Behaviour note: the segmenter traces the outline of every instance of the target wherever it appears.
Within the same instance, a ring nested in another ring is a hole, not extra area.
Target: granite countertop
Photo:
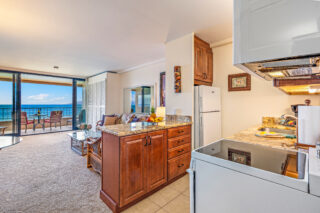
[[[261,145],[268,146],[273,148],[277,148],[289,150],[296,150],[295,145],[297,141],[297,139],[282,138],[268,138],[255,136],[256,132],[257,132],[259,127],[257,126],[239,132],[231,136],[232,137],[227,137],[226,139],[234,140],[235,141]]]
[[[105,126],[97,127],[100,130],[104,132],[118,136],[126,136],[136,134],[149,132],[157,130],[169,129],[170,128],[188,125],[192,125],[192,122],[186,121],[166,121],[157,123],[140,122],[125,124],[121,124]]]

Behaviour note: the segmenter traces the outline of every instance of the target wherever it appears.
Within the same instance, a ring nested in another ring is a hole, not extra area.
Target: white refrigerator
[[[320,106],[298,106],[298,128],[297,126],[298,132],[298,142],[301,144],[311,145],[315,146],[318,141],[320,141]]]
[[[195,99],[194,102],[195,106],[194,107],[194,136],[195,134],[194,143],[194,148],[202,147],[210,143],[221,139],[221,103],[220,88],[215,87],[203,86],[194,86],[194,95]]]

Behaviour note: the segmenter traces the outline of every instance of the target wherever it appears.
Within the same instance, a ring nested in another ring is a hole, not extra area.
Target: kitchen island
[[[102,132],[102,184],[100,193],[100,197],[110,208],[114,212],[119,212],[127,208],[181,177],[185,174],[189,166],[191,155],[191,119],[189,120],[170,120],[155,124],[154,123],[140,122],[128,124],[121,124],[109,126],[104,126],[99,128]]]

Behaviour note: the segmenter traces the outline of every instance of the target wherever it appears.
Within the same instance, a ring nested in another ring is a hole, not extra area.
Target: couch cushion
[[[117,115],[113,114],[109,115],[103,115],[102,118],[102,122],[100,123],[100,127],[101,126],[105,125],[105,121],[107,117],[117,117]]]
[[[133,118],[134,120],[135,115],[133,114],[128,114],[124,113],[121,118],[121,123],[123,124],[127,124],[131,122],[132,122]]]
[[[114,116],[115,117],[105,117],[104,125],[112,125],[116,124],[116,121],[118,117]]]

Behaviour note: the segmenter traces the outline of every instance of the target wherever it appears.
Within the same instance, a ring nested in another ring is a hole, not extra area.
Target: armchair
[[[91,168],[95,171],[101,175],[101,171],[102,163],[101,158],[102,160],[101,145],[102,147],[101,141],[102,143],[101,137],[99,138],[89,138],[87,142],[87,168]]]

